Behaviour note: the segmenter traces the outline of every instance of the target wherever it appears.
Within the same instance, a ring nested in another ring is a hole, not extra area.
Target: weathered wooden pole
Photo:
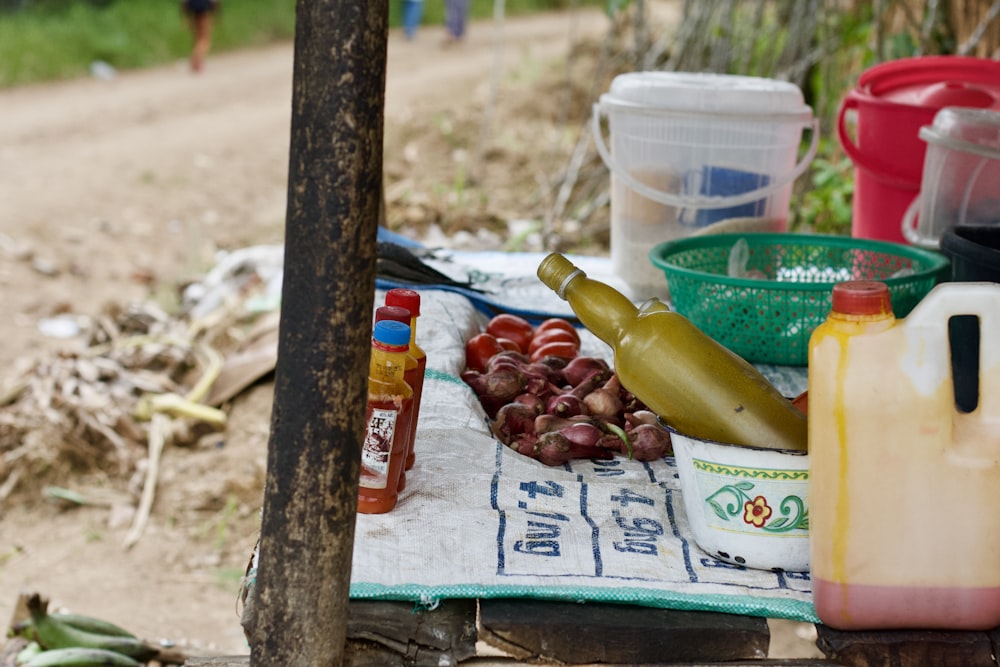
[[[387,3],[356,0],[297,0],[291,131],[282,307],[254,610],[251,665],[302,667],[339,666],[343,664],[361,445],[363,435],[375,273],[377,222],[381,192],[387,33]]]

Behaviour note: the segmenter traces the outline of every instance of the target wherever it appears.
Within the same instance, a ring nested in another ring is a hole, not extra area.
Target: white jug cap
[[[602,95],[600,100],[602,105],[642,108],[659,111],[694,112],[743,116],[750,115],[779,116],[786,120],[792,118],[806,122],[812,120],[812,109],[806,105],[800,88],[791,82],[750,76],[704,73],[653,71],[622,73],[613,79],[609,92]]]

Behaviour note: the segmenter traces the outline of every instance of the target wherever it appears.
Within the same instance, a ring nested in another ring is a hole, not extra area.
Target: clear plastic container
[[[593,131],[597,150],[612,173],[610,251],[613,269],[639,298],[668,295],[662,275],[646,258],[655,244],[690,235],[725,220],[751,218],[763,221],[758,231],[785,231],[793,180],[805,170],[816,150],[816,124],[811,108],[804,104],[801,90],[792,83],[764,78],[717,74],[652,71],[627,73],[615,77],[608,92],[593,106]],[[801,160],[797,160],[803,128],[812,128],[812,144]],[[600,120],[607,119],[610,141],[606,145]]]
[[[819,620],[833,628],[852,630],[907,628],[986,630],[1000,625],[1000,515],[1000,322],[1000,285],[981,283],[946,283],[935,287],[905,319],[897,319],[882,309],[859,308],[857,301],[836,296],[853,283],[835,286],[834,313],[811,335],[809,363],[810,559],[814,601]],[[948,323],[953,317],[975,315],[981,325],[978,397],[971,410],[957,408],[949,350]]]
[[[933,125],[921,127],[919,135],[927,144],[920,193],[907,210],[902,221],[902,232],[908,242],[921,247],[937,250],[945,230],[956,225],[1000,225],[1000,110],[948,107],[935,114]]]

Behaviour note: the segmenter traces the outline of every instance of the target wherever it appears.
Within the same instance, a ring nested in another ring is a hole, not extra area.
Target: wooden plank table
[[[409,602],[351,600],[349,607],[347,664],[353,667],[437,666],[463,664],[661,665],[686,664],[794,664],[809,665],[834,664],[822,661],[779,662],[765,661],[770,639],[766,618],[708,612],[691,612],[604,603],[577,603],[515,599],[450,599],[431,609],[419,609]],[[189,660],[188,666],[217,667],[242,664],[237,658]]]
[[[806,667],[832,666],[863,667],[890,665],[894,667],[996,667],[1000,631],[984,632],[881,631],[877,632],[841,632],[820,625],[818,645],[826,659],[768,659],[770,636],[765,618],[711,612],[671,610],[605,603],[577,603],[518,599],[451,599],[432,609],[417,608],[410,602],[351,600],[349,607],[347,663],[351,667],[383,667],[459,665],[624,665],[651,667],[724,665]],[[185,664],[189,667],[232,667],[249,665],[248,656],[191,659]]]
[[[766,656],[770,639],[766,619],[718,613],[667,610],[601,603],[582,604],[514,599],[478,600],[455,599],[443,602],[433,610],[417,609],[410,602],[350,601],[345,667],[432,667],[466,665],[470,667],[501,667],[515,665],[615,665],[637,667],[711,666],[782,667],[997,667],[1000,653],[1000,628],[989,632],[931,631],[885,631],[843,632],[819,625],[817,644],[826,659],[771,659]],[[248,667],[250,655],[187,657],[184,667]],[[16,654],[27,642],[13,637],[0,648],[0,667],[14,667]]]

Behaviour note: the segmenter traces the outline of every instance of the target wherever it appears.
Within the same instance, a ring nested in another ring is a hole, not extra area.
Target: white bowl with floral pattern
[[[685,511],[695,543],[704,551],[718,560],[757,569],[789,571],[805,571],[809,569],[808,456],[806,452],[731,445],[686,436],[668,427],[671,433]]]

